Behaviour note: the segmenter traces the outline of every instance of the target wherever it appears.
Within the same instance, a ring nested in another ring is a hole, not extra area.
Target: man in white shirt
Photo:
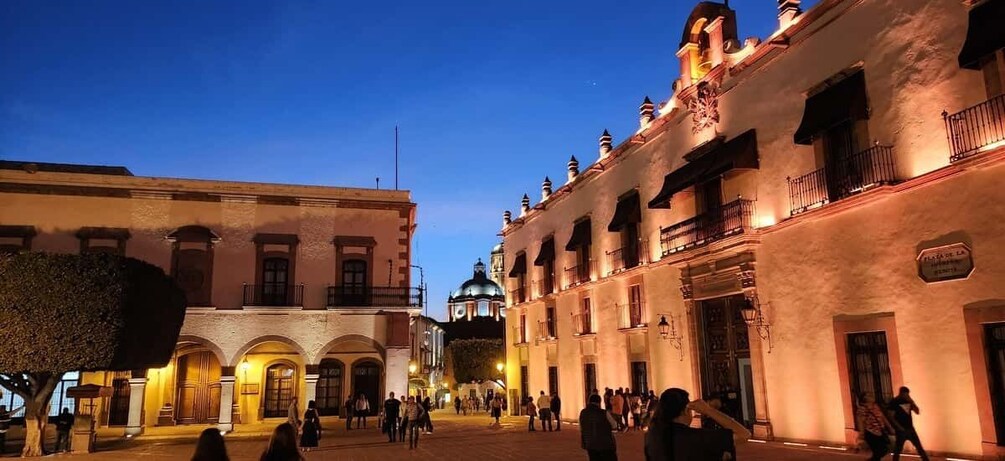
[[[551,398],[542,390],[537,401],[537,405],[542,426],[542,430],[543,432],[547,426],[547,431],[552,431],[551,416]]]

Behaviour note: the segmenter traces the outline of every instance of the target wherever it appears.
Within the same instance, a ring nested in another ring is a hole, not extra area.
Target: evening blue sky
[[[675,56],[685,19],[696,2],[676,0],[599,2],[590,0],[429,2],[89,1],[6,0],[0,8],[0,159],[123,165],[138,175],[367,187],[393,187],[394,125],[401,130],[400,187],[411,190],[418,207],[418,230],[414,240],[413,263],[424,266],[430,291],[429,314],[443,319],[447,294],[471,275],[471,265],[497,242],[503,209],[518,211],[520,198],[526,191],[536,203],[545,174],[561,186],[569,156],[575,154],[585,166],[597,158],[597,137],[607,127],[618,142],[637,128],[638,105],[647,94],[656,102],[666,99],[680,68]],[[767,37],[777,25],[775,0],[734,0],[741,37]]]

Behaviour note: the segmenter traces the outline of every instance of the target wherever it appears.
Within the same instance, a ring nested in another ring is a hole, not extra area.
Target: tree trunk
[[[25,419],[26,425],[25,442],[22,451],[22,457],[36,457],[44,455],[44,430],[47,422],[50,400],[55,387],[62,378],[63,373],[49,373],[43,372],[9,376],[0,376],[0,382],[4,387],[20,396],[25,401]]]
[[[45,404],[41,404],[38,400],[32,399],[25,401],[25,419],[26,429],[24,445],[21,453],[22,457],[36,457],[45,455],[44,448],[44,437],[49,407],[48,402],[48,398],[46,398]]]

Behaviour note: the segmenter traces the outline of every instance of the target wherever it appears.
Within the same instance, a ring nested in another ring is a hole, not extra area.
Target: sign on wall
[[[927,283],[961,279],[967,278],[973,271],[974,267],[971,249],[964,243],[953,244],[922,250],[917,258],[919,277]]]

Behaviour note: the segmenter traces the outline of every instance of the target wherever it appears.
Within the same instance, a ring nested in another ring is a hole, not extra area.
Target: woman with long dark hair
[[[201,433],[198,439],[196,449],[191,461],[229,461],[223,437],[220,431],[215,428],[208,428]]]
[[[303,457],[299,451],[297,445],[297,431],[290,423],[282,423],[276,427],[272,434],[268,446],[261,456],[259,461],[304,461]]]
[[[744,443],[751,435],[750,431],[740,423],[712,407],[702,400],[690,401],[688,393],[682,389],[672,388],[662,392],[651,426],[645,437],[645,452],[647,461],[721,461],[735,458],[735,446]],[[692,411],[712,419],[724,429],[703,429],[689,427],[693,417]]]
[[[308,402],[308,408],[304,415],[303,423],[301,429],[300,446],[306,452],[318,447],[321,428],[319,416],[316,407],[316,402],[312,400]]]

